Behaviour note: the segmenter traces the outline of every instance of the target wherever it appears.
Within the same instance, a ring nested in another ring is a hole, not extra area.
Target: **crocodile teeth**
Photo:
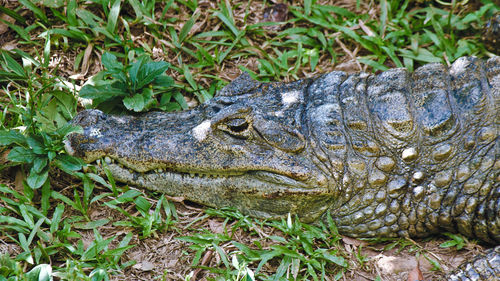
[[[99,167],[101,164],[101,160],[99,159],[98,160],[97,158],[96,163]]]

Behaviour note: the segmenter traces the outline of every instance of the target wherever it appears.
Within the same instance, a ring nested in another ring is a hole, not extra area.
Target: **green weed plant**
[[[105,69],[91,79],[92,84],[88,83],[80,90],[80,97],[93,100],[93,107],[98,108],[106,112],[122,113],[126,110],[136,112],[146,111],[155,108],[166,110],[180,109],[182,105],[172,104],[170,101],[173,94],[180,95],[179,92],[173,92],[173,79],[165,74],[170,65],[162,61],[157,62],[153,61],[146,55],[142,55],[129,65],[125,65],[118,61],[116,56],[107,52],[102,55],[102,64]],[[159,102],[154,96],[162,96]]]

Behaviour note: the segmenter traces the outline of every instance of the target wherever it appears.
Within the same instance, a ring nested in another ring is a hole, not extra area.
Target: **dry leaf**
[[[366,26],[362,20],[359,20],[359,25],[364,32],[369,36],[376,36],[376,34],[367,26]]]
[[[7,24],[2,21],[0,21],[0,35],[6,32],[8,29],[9,28]],[[15,21],[14,19],[6,14],[2,14],[0,17],[0,19],[1,19],[10,23],[14,23]]]
[[[208,222],[210,229],[213,233],[220,234],[224,233],[224,225],[221,223],[217,221],[213,220],[209,220]]]
[[[143,271],[150,271],[154,269],[155,267],[156,266],[152,263],[148,261],[143,261],[141,262],[136,264],[132,267],[135,269]]]
[[[20,168],[16,168],[15,177],[15,190],[21,193],[23,193],[24,189],[23,182],[25,180],[25,176],[23,172],[22,172]]]
[[[17,40],[13,40],[6,43],[1,46],[2,51],[3,50],[10,51],[15,49],[18,48],[18,44],[17,41],[19,40],[15,39]]]
[[[345,244],[352,245],[357,247],[361,245],[365,246],[367,243],[368,242],[357,239],[345,236],[344,237],[343,235],[342,240],[344,243]]]
[[[264,10],[261,22],[283,22],[287,20],[288,14],[288,6],[283,3],[279,3],[265,9]],[[285,26],[282,24],[278,25],[266,26],[264,26],[264,29],[272,31],[277,31],[283,28]]]
[[[10,153],[10,149],[9,149],[7,150],[6,150],[0,153],[0,165],[3,165],[8,163],[9,162],[7,158],[8,154]]]
[[[273,4],[272,6],[265,9],[263,15],[262,22],[281,22],[286,21],[288,12],[288,6],[283,3]]]
[[[419,265],[417,261],[417,266],[411,271],[409,272],[408,277],[408,281],[417,281],[424,280],[423,274],[419,268]]]

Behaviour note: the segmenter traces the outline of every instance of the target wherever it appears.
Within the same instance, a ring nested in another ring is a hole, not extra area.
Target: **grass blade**
[[[0,12],[1,12],[11,17],[22,24],[26,24],[26,19],[15,12],[5,7],[1,6],[0,7]]]
[[[77,5],[76,0],[69,0],[67,6],[67,8],[66,13],[68,22],[71,26],[75,26],[76,27],[78,23],[76,17],[76,11]]]
[[[195,14],[191,16],[191,17],[183,26],[179,34],[179,43],[185,42],[184,41],[191,30],[199,15],[199,13],[195,13]]]
[[[32,1],[26,0],[19,0],[19,2],[34,13],[36,17],[38,17],[42,22],[46,24],[48,23],[48,19],[44,12],[34,4],[33,5]]]
[[[111,34],[115,33],[117,21],[120,11],[120,8],[121,0],[115,0],[108,16],[108,23],[106,27],[106,30]]]

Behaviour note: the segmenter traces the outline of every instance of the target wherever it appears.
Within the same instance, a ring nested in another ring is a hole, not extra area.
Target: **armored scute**
[[[174,113],[153,112],[138,116],[110,116],[94,109],[80,113],[73,122],[83,127],[83,133],[68,136],[67,151],[91,162],[103,156],[116,180],[137,186],[160,191],[214,207],[232,206],[248,214],[259,217],[283,217],[289,213],[300,215],[305,222],[321,219],[329,212],[342,234],[358,237],[392,237],[399,236],[422,237],[445,231],[456,232],[496,245],[500,242],[500,146],[498,139],[500,116],[500,56],[485,61],[465,56],[448,67],[438,64],[428,64],[411,73],[404,69],[394,69],[378,74],[333,72],[313,79],[306,79],[290,83],[259,83],[244,74],[224,88],[217,97],[189,111]],[[486,258],[464,270],[473,277],[475,268],[485,276],[500,275],[500,254],[499,249],[490,251]],[[484,266],[485,259],[491,263]]]

